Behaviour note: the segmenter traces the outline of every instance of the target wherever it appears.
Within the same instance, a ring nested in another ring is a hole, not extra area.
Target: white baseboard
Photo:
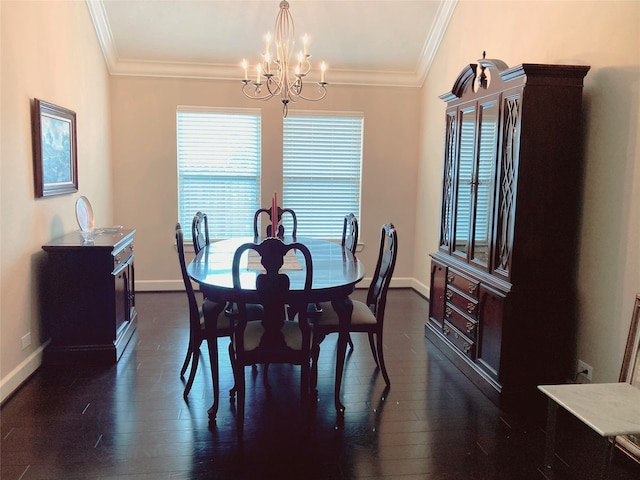
[[[49,340],[39,347],[22,362],[0,381],[0,404],[2,403],[15,391],[41,366],[42,362],[43,354],[45,347],[49,344],[50,340]]]
[[[179,280],[159,280],[137,281],[135,283],[135,289],[137,292],[172,291],[184,291],[185,289],[182,279]]]

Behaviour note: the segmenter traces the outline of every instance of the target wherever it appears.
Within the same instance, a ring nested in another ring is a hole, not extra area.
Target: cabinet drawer
[[[472,319],[477,320],[478,304],[477,300],[471,300],[452,289],[448,287],[446,295],[447,302],[452,305],[453,305],[459,310],[467,315]]]
[[[479,282],[464,275],[452,269],[449,269],[447,275],[447,282],[454,287],[465,294],[477,300],[478,298]]]
[[[464,333],[471,339],[475,340],[477,337],[477,321],[467,316],[460,312],[454,307],[452,305],[448,304],[445,309],[445,319],[451,324],[457,327],[457,329]]]
[[[460,331],[452,324],[446,320],[443,328],[443,332],[447,339],[459,350],[470,358],[475,359],[475,343]]]
[[[126,264],[131,263],[134,247],[132,241],[123,248],[117,251],[112,253],[113,257],[113,268],[112,273],[116,274],[115,273],[122,270]]]

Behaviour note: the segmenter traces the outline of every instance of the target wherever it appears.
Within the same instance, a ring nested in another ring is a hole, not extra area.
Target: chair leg
[[[310,359],[307,359],[306,362],[301,362],[301,373],[300,392],[301,404],[305,405],[309,397],[310,387]]]
[[[230,402],[233,402],[235,398],[237,391],[238,380],[237,379],[237,370],[236,372],[237,367],[235,359],[235,352],[233,346],[233,342],[230,342],[228,349],[229,353],[230,361],[234,378],[234,383],[233,387],[229,391]]]
[[[320,349],[319,343],[314,342],[311,348],[311,359],[310,380],[310,384],[309,386],[310,390],[314,390],[317,388],[318,366],[318,361],[319,357]]]
[[[237,367],[237,376],[236,380],[237,396],[237,417],[236,421],[237,425],[237,431],[238,439],[242,439],[243,435],[244,420],[245,398],[245,379],[244,366],[241,365]]]
[[[234,385],[229,391],[230,400],[233,401],[233,399],[237,390],[236,374],[235,367],[236,369],[235,360],[235,353],[233,348],[233,344],[231,341],[228,348],[229,354],[230,362],[234,378]]]
[[[219,368],[218,349],[217,338],[210,338],[207,342],[210,360],[210,366],[212,378],[213,392],[213,404],[208,413],[209,419],[211,421],[215,421],[219,404]]]
[[[264,387],[267,392],[267,393],[271,392],[272,388],[269,383],[268,378],[268,369],[269,365],[270,364],[267,363],[263,364],[263,383]]]
[[[380,367],[378,356],[376,349],[374,337],[374,335],[372,332],[368,332],[368,338],[370,347],[374,360],[375,363],[377,367]]]
[[[193,350],[193,340],[190,335],[188,346],[188,347],[184,362],[180,371],[180,378],[184,380],[184,375],[188,366],[190,360],[192,356]]]
[[[377,351],[377,355],[379,363],[379,367],[381,370],[384,379],[387,386],[390,386],[390,380],[387,372],[386,367],[384,360],[382,336],[381,331],[376,334]]]
[[[200,353],[199,346],[193,349],[192,356],[191,368],[188,380],[183,393],[183,398],[186,400],[193,384],[199,361]]]

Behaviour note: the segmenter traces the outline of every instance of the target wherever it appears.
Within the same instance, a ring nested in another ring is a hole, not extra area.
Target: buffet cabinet
[[[45,332],[52,340],[45,350],[44,362],[56,364],[112,364],[117,362],[135,331],[137,317],[135,305],[134,270],[134,229],[115,229],[97,233],[90,242],[83,239],[78,231],[53,240],[42,247],[47,256],[41,299],[41,309]]]
[[[426,335],[478,386],[495,402],[504,407],[532,398],[537,384],[563,382],[572,376],[576,312],[576,256],[582,184],[582,88],[589,66],[525,64],[510,68],[502,61],[487,59],[483,56],[476,64],[467,65],[456,79],[452,91],[439,97],[446,102],[443,181],[438,251],[431,255],[430,301],[429,316],[425,326]]]

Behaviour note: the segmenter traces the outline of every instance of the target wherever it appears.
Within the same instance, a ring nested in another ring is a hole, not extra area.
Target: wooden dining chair
[[[384,360],[383,343],[383,327],[387,293],[395,266],[397,255],[397,235],[395,227],[391,222],[382,226],[378,258],[375,271],[367,294],[366,303],[358,301],[352,301],[353,305],[349,333],[356,332],[363,332],[368,334],[369,343],[375,363],[380,369],[387,386],[391,385]],[[332,308],[323,308],[322,314],[315,318],[312,324],[313,328],[311,382],[311,387],[315,389],[317,382],[317,364],[320,351],[320,344],[328,334],[339,332],[339,320],[337,312]]]
[[[282,220],[283,214],[287,213],[291,216],[292,226],[291,236],[295,239],[297,234],[297,217],[293,209],[278,207],[278,227],[277,238],[284,238],[285,232],[284,226],[280,223]],[[271,208],[260,208],[255,212],[253,226],[254,224],[254,237],[259,239],[260,233],[260,216],[266,213],[269,218],[269,222],[266,228],[266,237],[272,237],[272,227],[271,223],[272,219],[272,215]]]
[[[341,243],[342,247],[350,251],[355,256],[359,235],[359,227],[357,218],[354,213],[348,213],[343,220],[343,227]],[[321,302],[310,306],[309,314],[312,319],[322,314],[323,310],[332,310],[331,302]],[[351,350],[355,349],[351,338],[349,335],[348,344]]]
[[[192,238],[195,254],[197,254],[206,246],[210,244],[207,213],[199,211],[194,216],[192,222]]]
[[[231,337],[232,332],[231,321],[225,315],[221,315],[222,306],[205,298],[200,307],[197,301],[193,286],[187,272],[184,250],[184,236],[181,226],[177,223],[175,229],[175,235],[179,261],[182,277],[188,300],[189,308],[189,343],[186,357],[181,372],[182,379],[187,367],[191,362],[190,373],[184,391],[183,396],[186,401],[193,384],[200,357],[200,347],[204,340],[207,340],[214,393],[214,402],[209,414],[210,418],[215,419],[218,404],[219,392],[218,360],[218,352],[217,337]],[[215,334],[211,335],[207,333],[206,323],[216,325]]]
[[[345,215],[343,223],[342,241],[341,243],[344,248],[348,249],[351,253],[355,255],[357,247],[359,234],[359,227],[357,218],[354,213],[350,213]]]
[[[237,427],[238,437],[242,438],[244,425],[245,391],[245,366],[258,364],[286,363],[300,365],[301,373],[300,382],[301,400],[305,401],[308,395],[309,387],[311,333],[306,314],[307,305],[304,301],[304,292],[300,304],[291,302],[289,295],[289,276],[278,271],[283,266],[285,254],[292,249],[302,254],[305,262],[305,279],[304,290],[307,296],[311,293],[313,270],[311,255],[307,247],[299,243],[286,244],[278,238],[269,238],[258,244],[247,243],[240,246],[235,252],[232,265],[233,289],[240,292],[252,301],[256,301],[264,307],[264,317],[260,320],[249,320],[246,303],[238,302],[239,318],[234,330],[229,350],[233,361],[237,400]],[[267,272],[258,274],[255,281],[255,290],[243,290],[241,283],[240,262],[242,255],[249,250],[255,250],[261,257],[261,264]]]
[[[196,255],[204,248],[210,244],[208,224],[208,218],[206,213],[199,211],[194,215],[192,222],[192,236],[194,251]],[[238,317],[238,311],[237,306],[232,302],[225,302],[224,312],[231,322],[235,322]],[[262,318],[263,310],[261,305],[248,305],[249,319],[254,320]],[[189,351],[181,371],[181,379],[183,377],[189,362]],[[230,389],[230,395],[234,394],[235,389]]]

